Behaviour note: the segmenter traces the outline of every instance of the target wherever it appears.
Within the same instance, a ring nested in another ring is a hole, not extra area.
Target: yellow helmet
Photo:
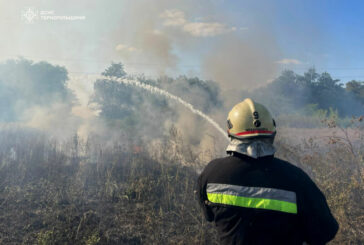
[[[228,136],[240,139],[244,139],[254,137],[274,137],[276,133],[276,126],[275,122],[270,113],[265,106],[255,102],[252,99],[248,98],[243,101],[235,105],[229,113],[227,118]]]

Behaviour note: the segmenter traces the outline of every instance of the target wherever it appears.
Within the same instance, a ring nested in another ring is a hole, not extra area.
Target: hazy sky
[[[262,75],[256,77],[251,75],[244,77],[258,83],[272,80],[283,68],[289,68],[301,73],[311,66],[315,66],[319,72],[327,71],[344,82],[353,79],[364,80],[364,14],[364,1],[315,1],[311,0],[299,1],[286,0],[272,1],[204,0],[200,1],[158,0],[154,1],[134,0],[92,1],[88,0],[74,1],[27,0],[11,1],[0,0],[0,61],[19,56],[35,60],[46,60],[54,64],[65,65],[72,75],[99,73],[112,61],[124,63],[127,71],[133,73],[143,73],[147,75],[165,74],[176,76],[180,74],[197,75],[203,78],[234,80],[239,76],[229,76],[234,73],[253,71]],[[67,18],[79,16],[82,20],[50,20],[52,16],[68,16]],[[233,66],[231,69],[224,67],[219,70],[219,65]],[[28,13],[28,21],[24,15]],[[35,18],[29,14],[35,13]]]

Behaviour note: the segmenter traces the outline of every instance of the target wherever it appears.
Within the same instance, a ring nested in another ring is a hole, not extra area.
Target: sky
[[[364,81],[364,27],[364,1],[292,1],[286,0],[262,1],[204,0],[198,1],[182,0],[114,0],[102,1],[82,0],[78,1],[20,0],[11,2],[0,0],[0,63],[10,58],[22,57],[37,61],[44,60],[56,65],[66,66],[71,76],[99,74],[113,61],[123,63],[127,72],[131,74],[144,74],[148,76],[169,75],[175,77],[179,75],[198,76],[204,79],[216,80],[227,89],[232,89],[236,86],[256,87],[271,81],[284,69],[291,69],[301,74],[311,67],[315,67],[318,72],[328,71],[333,77],[345,82],[355,79]],[[54,20],[63,16],[70,18]]]

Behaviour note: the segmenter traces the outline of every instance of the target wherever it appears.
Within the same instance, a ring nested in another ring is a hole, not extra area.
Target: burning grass
[[[65,143],[49,139],[43,134],[22,129],[12,130],[7,129],[0,132],[0,244],[193,244],[213,244],[217,242],[216,232],[213,225],[205,222],[193,193],[198,170],[202,168],[206,162],[202,162],[199,157],[182,139],[176,130],[171,130],[170,136],[157,145],[150,146],[148,150],[143,146],[127,146],[116,143],[109,145],[102,144],[96,140],[81,141],[77,136]],[[316,131],[312,137],[305,132],[306,137],[292,133],[292,129],[283,129],[279,132],[290,132],[277,138],[278,156],[296,163],[311,175],[326,195],[330,206],[340,225],[340,230],[332,244],[359,244],[364,242],[364,237],[362,225],[364,215],[363,158],[363,141],[357,141],[352,136],[363,137],[363,131],[352,127],[345,138],[345,129],[335,128],[342,133],[331,133],[320,138]]]

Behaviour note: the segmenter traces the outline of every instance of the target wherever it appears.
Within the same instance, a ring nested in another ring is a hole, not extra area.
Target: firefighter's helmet
[[[275,122],[267,108],[261,104],[254,102],[252,99],[248,98],[243,101],[235,105],[229,113],[227,119],[228,135],[234,138],[243,139],[255,137],[274,137],[276,133],[276,126]]]

